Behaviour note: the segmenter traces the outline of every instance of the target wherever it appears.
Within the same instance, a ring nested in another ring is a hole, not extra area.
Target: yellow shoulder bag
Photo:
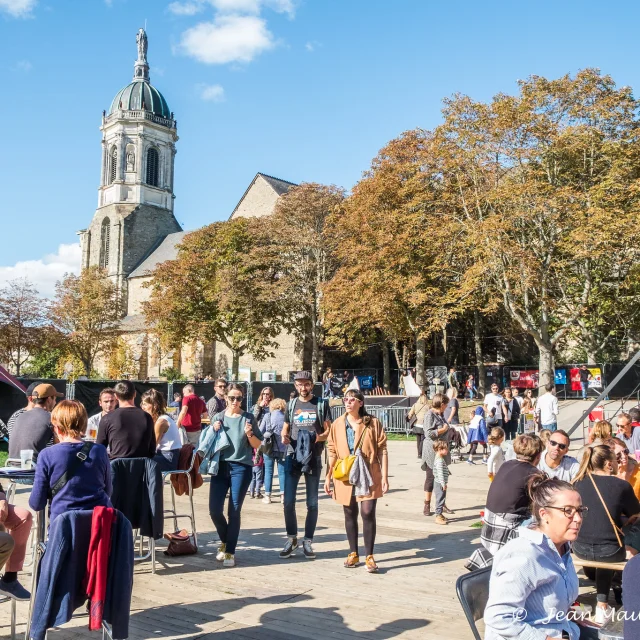
[[[344,458],[339,458],[336,462],[333,471],[333,480],[340,480],[344,482],[348,482],[351,469],[355,461],[356,457],[355,453],[361,446],[368,427],[365,425],[359,441],[354,449],[354,453]],[[345,419],[345,425],[346,423],[346,417]]]

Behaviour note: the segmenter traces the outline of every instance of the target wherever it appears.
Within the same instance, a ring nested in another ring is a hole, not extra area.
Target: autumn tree
[[[431,133],[419,130],[406,133],[383,148],[373,162],[371,168],[354,188],[343,209],[331,218],[331,231],[336,239],[336,254],[339,264],[336,274],[325,287],[324,307],[330,337],[335,343],[353,347],[374,328],[390,344],[408,340],[415,344],[417,384],[425,383],[424,367],[426,339],[435,332],[445,330],[448,320],[460,312],[460,302],[455,285],[455,256],[450,255],[451,242],[448,236],[457,233],[449,222],[434,215],[433,210],[424,206],[425,200],[433,201],[437,196],[437,181],[424,180],[426,162],[430,162]]]
[[[37,290],[27,278],[13,280],[0,290],[0,358],[5,362],[12,364],[15,369],[17,375],[20,375],[23,366],[44,340],[42,329],[46,322],[46,301],[40,297]]]
[[[66,351],[82,363],[85,375],[90,376],[97,356],[108,353],[115,340],[121,315],[120,297],[117,287],[107,276],[105,271],[97,267],[90,267],[83,270],[80,275],[68,274],[56,284],[55,295],[49,310],[49,318],[52,324],[64,337]]]
[[[150,299],[142,307],[150,327],[168,344],[180,344],[191,339],[206,342],[218,341],[227,346],[232,354],[232,368],[234,379],[238,377],[240,357],[247,353],[258,359],[269,357],[277,346],[276,338],[282,328],[282,305],[273,286],[277,278],[276,265],[263,261],[263,256],[257,253],[259,220],[240,218],[235,220],[215,223],[187,235],[179,246],[177,259],[164,262],[156,268],[149,284],[151,291]]]
[[[612,79],[592,69],[556,80],[534,77],[519,83],[520,91],[518,96],[497,95],[490,104],[478,103],[462,95],[446,101],[444,124],[435,131],[433,152],[440,160],[440,199],[429,204],[465,229],[457,249],[473,257],[462,284],[471,293],[480,281],[487,283],[505,311],[534,340],[539,352],[540,385],[553,380],[553,357],[559,343],[585,313],[599,281],[619,278],[613,257],[623,253],[625,262],[637,260],[638,192],[639,155],[637,105],[629,88],[617,89]]]
[[[278,201],[273,215],[260,220],[259,230],[262,244],[261,253],[267,263],[277,265],[277,287],[283,309],[285,326],[301,339],[310,338],[312,374],[314,380],[320,380],[321,351],[325,338],[324,320],[322,310],[322,286],[331,279],[336,269],[335,248],[335,238],[327,229],[327,221],[332,212],[339,210],[344,199],[344,189],[309,182],[291,188]]]

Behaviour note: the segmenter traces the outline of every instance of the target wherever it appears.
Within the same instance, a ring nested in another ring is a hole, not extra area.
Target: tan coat
[[[372,418],[367,428],[367,432],[363,439],[361,447],[363,456],[367,462],[373,481],[370,495],[365,497],[357,497],[357,501],[382,498],[382,458],[387,455],[387,437],[381,424],[376,418]],[[329,464],[333,466],[336,460],[351,455],[347,441],[345,415],[338,418],[332,423],[328,438],[328,448]],[[350,504],[354,487],[344,481],[334,480],[334,499],[339,503],[346,506]],[[358,443],[365,425],[357,424],[355,430],[355,443]]]

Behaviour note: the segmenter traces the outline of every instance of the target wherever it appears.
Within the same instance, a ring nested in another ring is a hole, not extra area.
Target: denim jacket
[[[222,450],[230,446],[229,438],[224,429],[217,431],[211,425],[202,432],[199,440],[198,449],[203,455],[202,462],[200,466],[200,474],[204,474],[217,475],[219,467],[220,458],[220,454]]]

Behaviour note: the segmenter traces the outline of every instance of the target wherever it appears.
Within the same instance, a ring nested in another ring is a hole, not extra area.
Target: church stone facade
[[[126,313],[121,324],[122,336],[130,347],[136,366],[131,376],[139,378],[158,377],[166,367],[174,367],[190,378],[196,375],[226,375],[231,366],[231,352],[221,343],[204,344],[197,341],[165,354],[142,314],[142,304],[149,296],[149,289],[143,286],[150,281],[152,271],[162,262],[176,258],[179,245],[185,235],[174,215],[174,165],[178,138],[176,121],[161,93],[150,83],[146,33],[140,28],[137,37],[138,53],[132,82],[117,93],[108,112],[102,112],[102,159],[98,206],[89,227],[79,232],[82,256],[82,268],[96,265],[104,268],[122,292]],[[277,200],[294,184],[258,172],[229,217],[261,217],[273,213]],[[302,349],[293,336],[283,333],[279,338],[279,348],[273,357],[261,362],[247,356],[240,359],[240,368],[250,368],[254,378],[260,379],[261,372],[274,372],[284,380],[288,372],[303,368]],[[106,374],[106,363],[100,362],[97,368]]]

